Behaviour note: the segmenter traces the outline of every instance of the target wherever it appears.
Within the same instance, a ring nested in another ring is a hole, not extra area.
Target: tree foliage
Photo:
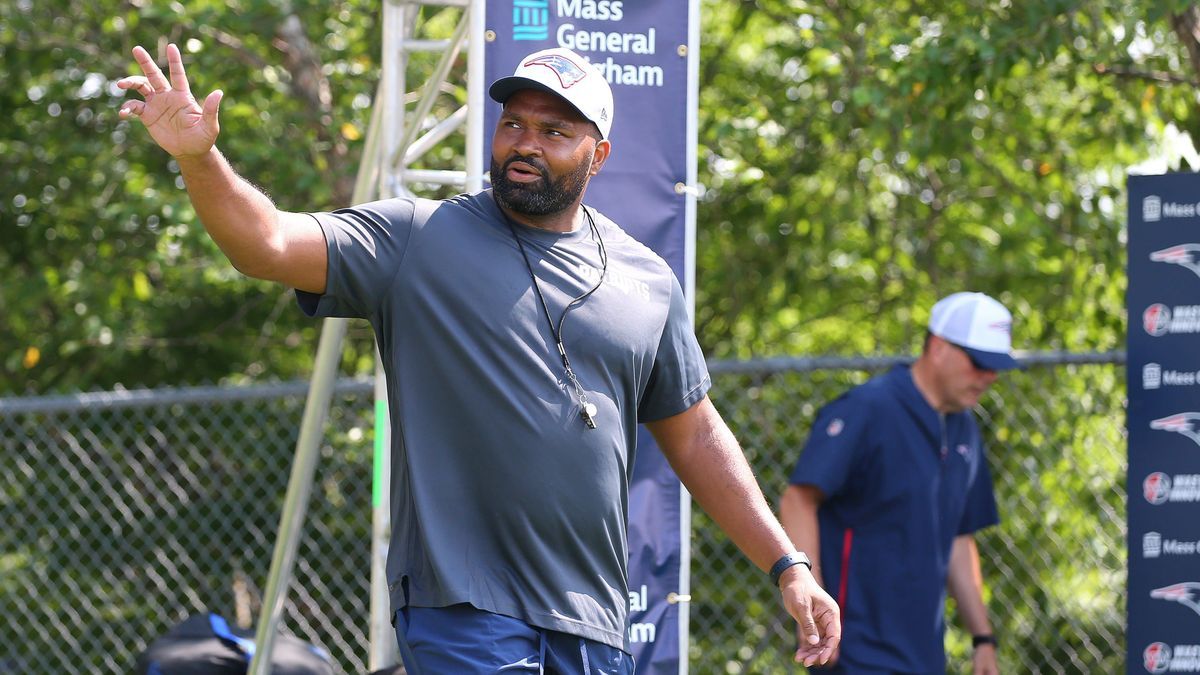
[[[1181,0],[1067,1],[956,0],[938,3],[825,0],[703,0],[700,92],[700,179],[705,189],[697,224],[697,330],[709,356],[896,353],[916,346],[931,303],[947,292],[972,288],[996,295],[1017,314],[1016,343],[1026,349],[1109,350],[1124,341],[1124,184],[1132,165],[1187,170],[1182,134],[1199,134],[1197,7]],[[18,0],[0,6],[0,171],[6,188],[0,196],[0,395],[305,375],[310,368],[319,325],[300,316],[289,291],[239,276],[205,235],[182,189],[177,168],[136,123],[119,121],[117,79],[135,71],[129,50],[137,43],[160,55],[167,41],[180,43],[196,93],[225,89],[220,146],[240,172],[290,210],[330,209],[347,203],[376,95],[380,50],[379,2],[291,0],[100,0],[90,3]],[[1038,468],[1041,482],[1021,483],[1035,502],[1042,482],[1059,476],[1095,479],[1075,468],[1118,434],[1105,429],[1028,442],[1066,448],[1074,461]],[[1085,406],[1091,388],[1116,401],[1120,387],[1112,382],[1073,378],[1048,418],[1106,425],[1108,417]],[[1080,529],[1117,511],[1109,502],[1070,509],[1073,484],[1066,480],[1047,500],[1052,517],[1029,524]],[[1014,573],[1010,587],[1062,590],[1049,582],[1072,561],[1056,552],[1026,577]],[[373,352],[364,326],[346,346],[347,371],[369,372]],[[794,448],[803,430],[764,425],[758,432]],[[450,29],[459,9],[422,13],[418,20]],[[771,394],[793,401],[811,377]],[[440,105],[462,103],[464,93],[453,89]],[[450,144],[439,157],[451,161],[463,148]],[[765,604],[745,610],[750,617],[771,611]]]
[[[1155,154],[1167,124],[1190,130],[1196,124],[1194,74],[1171,28],[1172,9],[1153,2],[1047,2],[859,3],[758,0],[706,3],[701,91],[701,171],[708,188],[698,227],[698,328],[710,352],[727,356],[769,353],[891,353],[917,345],[928,308],[941,295],[969,288],[1000,297],[1017,315],[1017,345],[1035,349],[1107,350],[1122,345],[1124,320],[1123,197],[1126,168]]]
[[[708,0],[704,5],[701,98],[701,180],[706,188],[698,223],[698,332],[711,356],[894,352],[914,345],[926,310],[939,295],[966,287],[996,294],[1018,314],[1018,345],[1037,349],[1105,350],[1121,345],[1123,322],[1123,195],[1126,167],[1161,153],[1166,129],[1199,130],[1190,53],[1196,10],[1185,2],[1000,3],[975,0],[939,4]],[[0,332],[0,392],[29,392],[302,375],[311,360],[317,325],[298,316],[288,291],[238,276],[203,233],[181,187],[178,170],[136,123],[118,121],[116,79],[134,71],[129,49],[138,42],[160,52],[169,39],[182,45],[196,92],[225,89],[221,146],[241,172],[289,209],[324,209],[346,204],[378,82],[380,41],[377,3],[355,0],[326,3],[273,0],[69,3],[24,1],[0,6],[0,111],[8,121],[0,133],[0,166],[8,188],[0,206],[3,328]],[[369,368],[369,341],[347,348],[352,370]]]
[[[26,392],[211,381],[230,376],[293,375],[309,368],[317,324],[297,317],[288,291],[237,275],[204,233],[184,193],[178,169],[137,124],[117,119],[122,94],[114,81],[136,71],[129,51],[138,43],[160,54],[169,40],[181,44],[196,93],[224,88],[221,146],[245,176],[265,187],[285,209],[324,209],[346,204],[378,76],[379,42],[375,2],[323,2],[155,2],[22,2],[0,4],[0,112],[7,121],[0,131],[0,174],[5,175],[6,196],[0,203],[0,266],[6,278],[0,293],[0,392]]]

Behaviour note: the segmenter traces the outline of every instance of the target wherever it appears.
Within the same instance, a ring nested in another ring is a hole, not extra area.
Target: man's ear
[[[611,142],[607,139],[598,141],[594,150],[589,171],[589,176],[594,176],[599,173],[611,152]]]

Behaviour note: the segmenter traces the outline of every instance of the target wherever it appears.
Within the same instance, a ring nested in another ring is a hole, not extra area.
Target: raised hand
[[[142,95],[144,100],[131,100],[124,103],[118,113],[122,119],[137,118],[143,123],[157,144],[174,157],[179,158],[204,155],[212,149],[219,133],[218,111],[223,92],[217,89],[206,97],[202,106],[191,94],[179,49],[175,44],[168,44],[167,53],[170,78],[166,77],[147,51],[140,46],[134,47],[132,53],[144,75],[125,77],[117,82],[118,88],[135,90]]]

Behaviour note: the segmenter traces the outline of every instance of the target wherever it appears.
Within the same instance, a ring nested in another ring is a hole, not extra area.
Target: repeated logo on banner
[[[1161,176],[1133,176],[1129,178],[1128,249],[1128,465],[1128,673],[1200,672],[1200,201],[1200,174],[1172,174]]]
[[[598,68],[613,89],[615,110],[610,137],[613,150],[602,171],[590,183],[585,200],[664,258],[685,285],[690,247],[686,186],[691,172],[688,148],[695,146],[694,131],[688,127],[688,114],[697,107],[689,80],[689,60],[699,47],[689,43],[690,25],[697,20],[698,2],[692,0],[491,0],[486,3],[485,32],[485,82],[511,75],[521,57],[546,48],[563,47],[574,50]],[[667,602],[681,587],[683,521],[680,484],[648,433],[641,428],[629,497],[629,641],[640,675],[681,673],[688,646],[680,641],[680,605]],[[485,102],[484,165],[490,165],[490,139],[501,108],[488,98]]]

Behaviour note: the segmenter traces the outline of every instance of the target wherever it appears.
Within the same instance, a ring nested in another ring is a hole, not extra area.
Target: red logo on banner
[[[1169,497],[1171,489],[1171,478],[1164,473],[1160,472],[1155,472],[1148,475],[1143,482],[1143,491],[1145,499],[1152,504],[1158,505],[1166,502]]]
[[[1175,584],[1165,587],[1151,590],[1150,594],[1151,598],[1176,602],[1185,606],[1200,615],[1200,582],[1190,581]]]
[[[1160,642],[1155,642],[1146,647],[1143,654],[1144,665],[1147,671],[1151,673],[1161,673],[1166,672],[1169,667],[1171,659],[1171,651],[1169,646]]]
[[[1149,253],[1150,261],[1180,265],[1200,276],[1200,244],[1192,243],[1185,243]]]
[[[1183,412],[1150,421],[1150,429],[1160,430],[1178,433],[1200,445],[1200,412]]]
[[[1152,336],[1163,336],[1169,329],[1171,321],[1171,314],[1170,310],[1166,305],[1159,303],[1155,303],[1145,309],[1143,315],[1143,325],[1146,332]]]

